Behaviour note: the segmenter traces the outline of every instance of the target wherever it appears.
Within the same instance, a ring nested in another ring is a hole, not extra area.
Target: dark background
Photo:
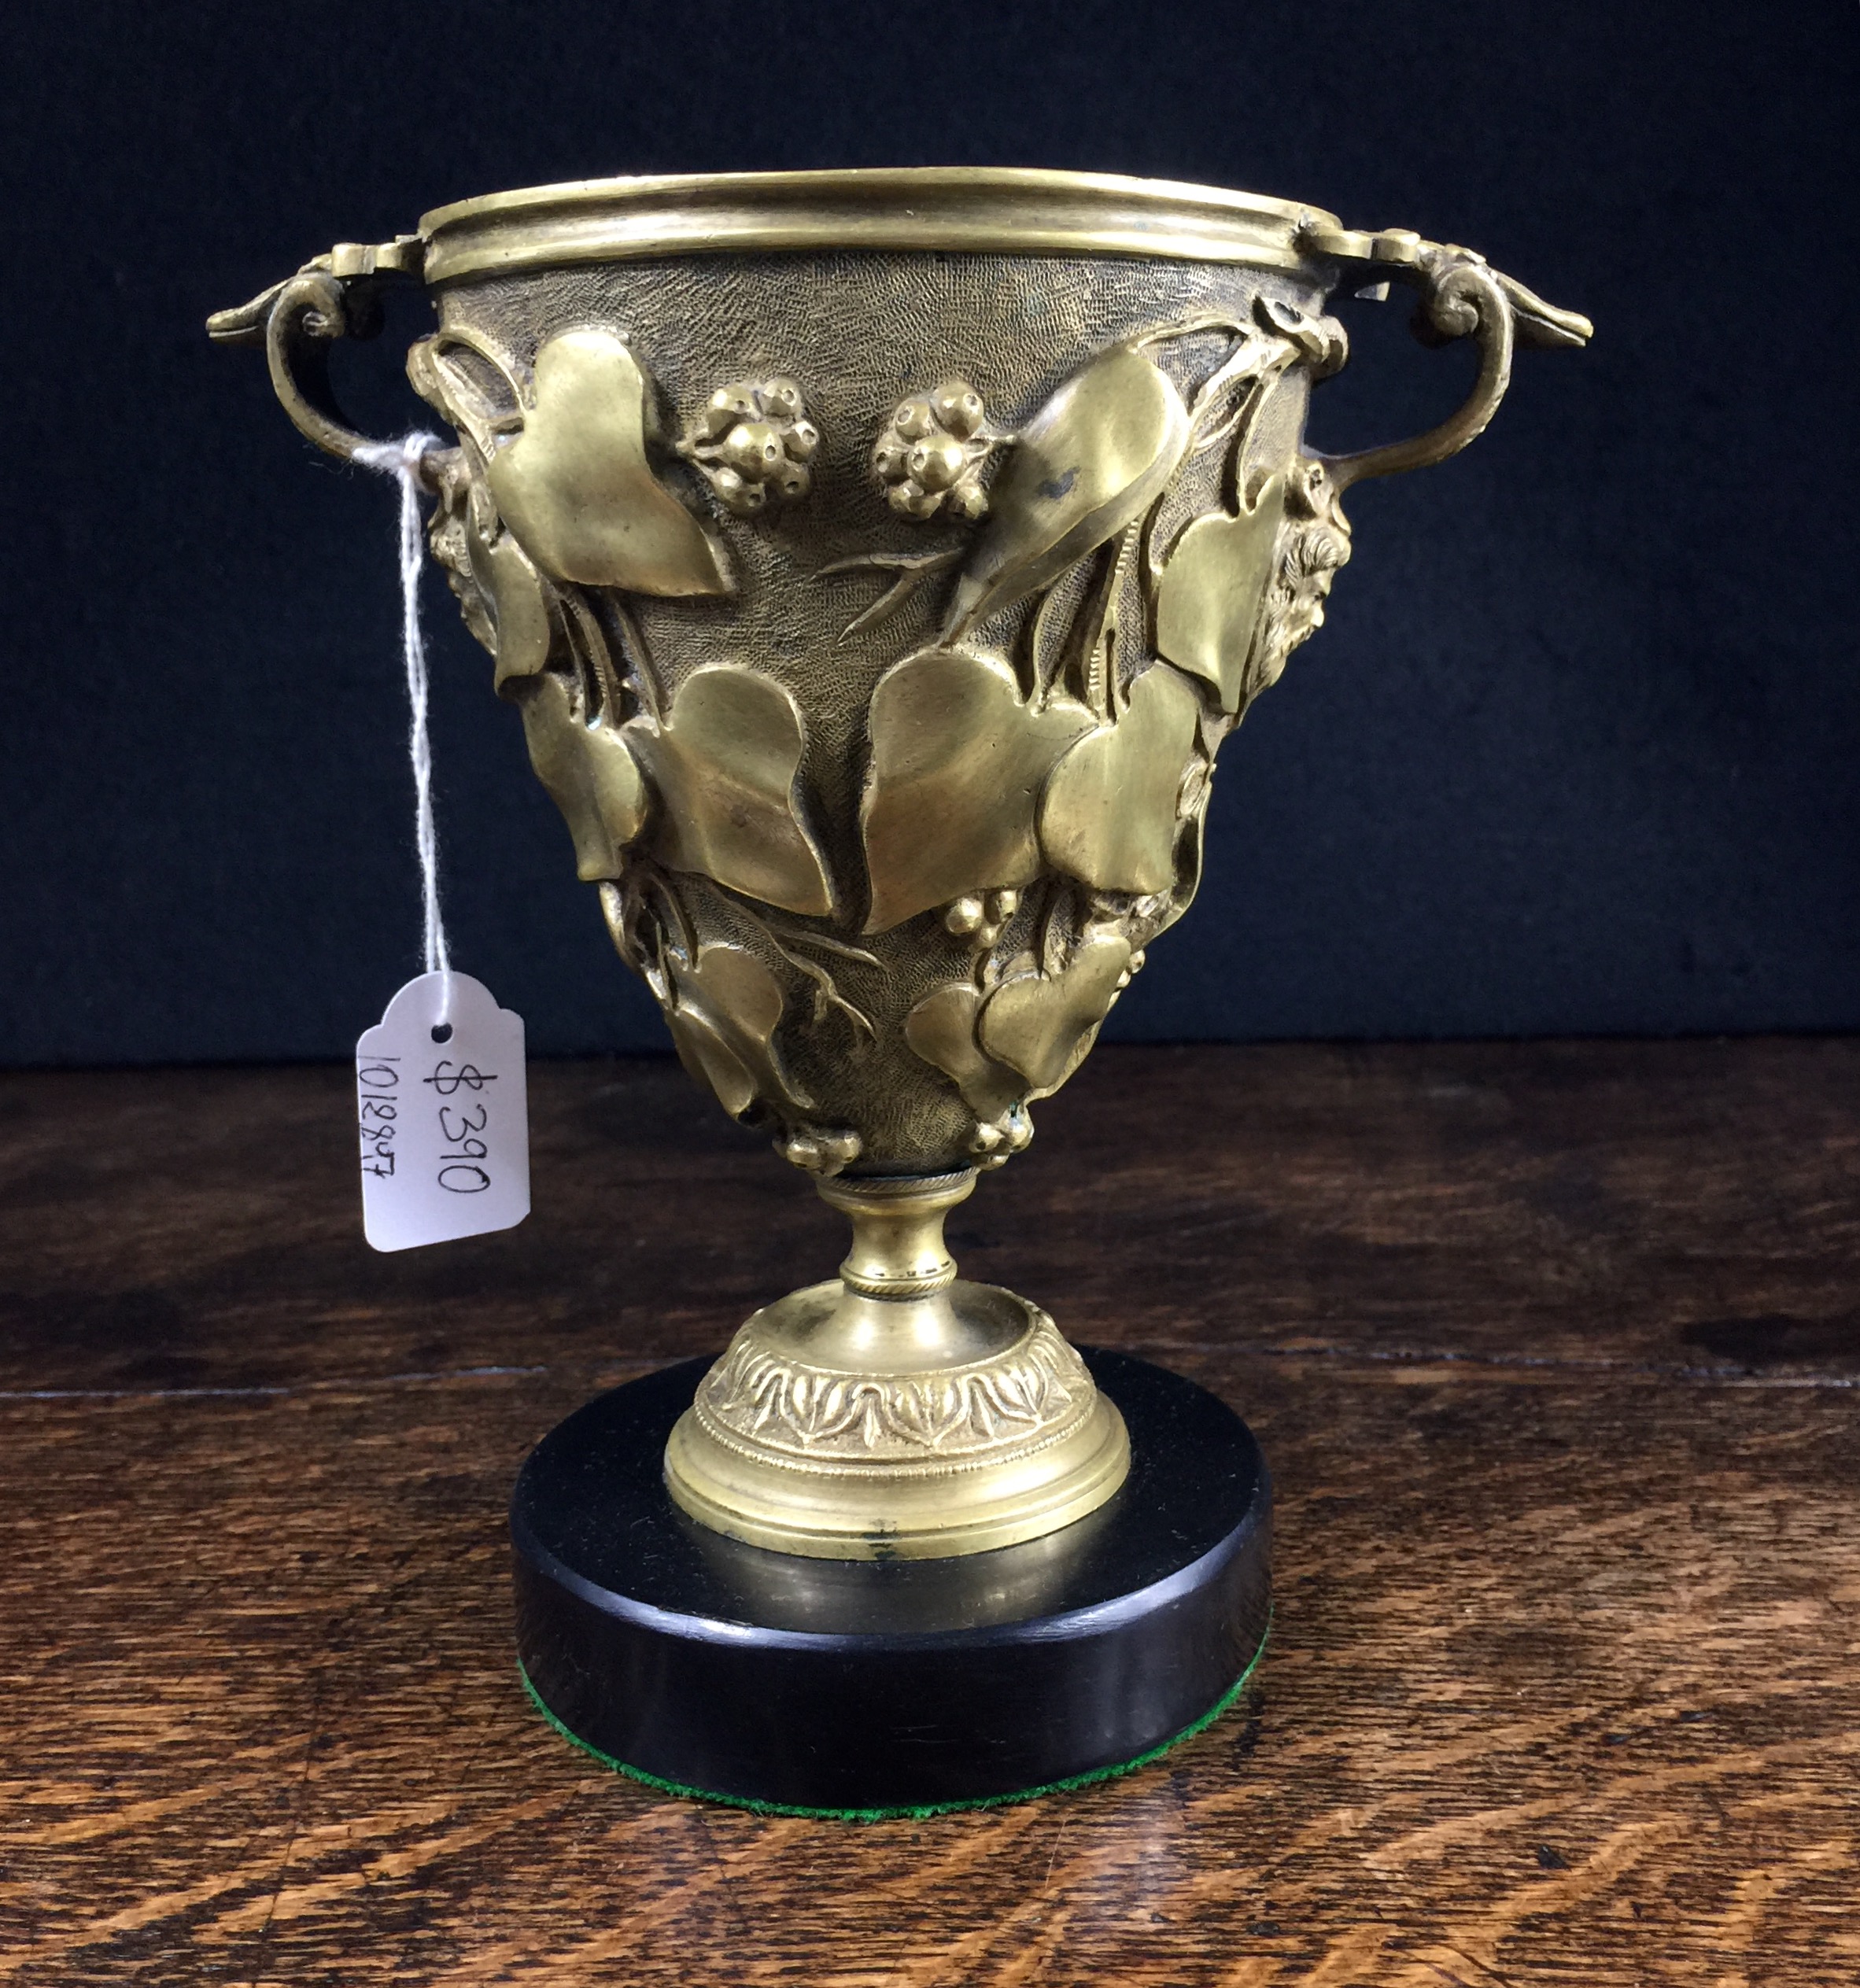
[[[1109,1034],[1155,1038],[1851,1029],[1860,1019],[1854,607],[1855,10],[1853,5],[1273,6],[615,4],[204,6],[39,7],[10,31],[6,172],[5,666],[0,1060],[46,1063],[341,1056],[419,960],[388,485],[315,456],[275,406],[259,355],[209,348],[201,326],[338,239],[386,239],[438,203],[521,184],[629,172],[918,163],[1046,164],[1236,185],[1468,245],[1599,328],[1586,354],[1522,354],[1511,397],[1488,435],[1450,465],[1355,493],[1356,549],[1329,620],[1226,753],[1202,901],[1118,1009]],[[456,960],[525,1015],[539,1052],[662,1045],[651,1004],[613,958],[555,812],[527,771],[519,726],[435,577],[429,580],[441,829]],[[1404,307],[1352,306],[1353,365],[1316,404],[1313,439],[1343,448],[1413,430],[1450,407],[1471,366],[1408,341]],[[360,425],[386,433],[424,417],[398,371],[425,306],[409,298],[382,341],[338,354],[338,382]]]

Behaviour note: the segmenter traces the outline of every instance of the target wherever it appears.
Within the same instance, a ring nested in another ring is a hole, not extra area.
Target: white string
[[[431,794],[431,756],[428,728],[428,673],[418,605],[423,551],[419,491],[421,465],[426,456],[441,446],[437,436],[415,431],[393,442],[362,444],[354,450],[354,459],[365,467],[397,477],[400,483],[399,564],[403,597],[403,643],[411,716],[409,744],[416,800],[416,844],[422,873],[425,972],[445,976],[437,1026],[449,1021],[452,993],[449,954],[439,904],[437,837]]]

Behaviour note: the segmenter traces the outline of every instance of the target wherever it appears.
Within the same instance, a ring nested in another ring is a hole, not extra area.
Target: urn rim
[[[430,286],[563,264],[732,253],[816,252],[941,252],[1152,257],[1277,268],[1309,268],[1312,236],[1336,233],[1337,216],[1301,203],[1187,183],[1045,168],[912,167],[616,177],[513,190],[445,205],[423,215],[419,227],[425,279]]]

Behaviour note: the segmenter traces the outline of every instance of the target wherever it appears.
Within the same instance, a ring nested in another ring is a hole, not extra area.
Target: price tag
[[[357,1099],[365,1234],[375,1250],[389,1252],[507,1229],[522,1221],[530,1211],[524,1028],[520,1016],[500,1008],[488,988],[467,975],[430,972],[407,983],[391,1000],[379,1024],[365,1031],[356,1045]]]

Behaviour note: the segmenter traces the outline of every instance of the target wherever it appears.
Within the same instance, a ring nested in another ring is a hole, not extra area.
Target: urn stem
[[[703,1524],[750,1544],[825,1559],[939,1558],[989,1551],[1055,1532],[1106,1503],[1125,1479],[1130,1456],[1123,1420],[1045,1313],[1005,1289],[960,1280],[943,1239],[944,1219],[974,1190],[978,1171],[969,1167],[935,1175],[821,1179],[821,1197],[850,1218],[854,1237],[839,1278],[791,1293],[746,1321],[671,1433],[664,1466],[672,1499]]]
[[[853,1228],[852,1246],[840,1271],[847,1291],[869,1298],[899,1300],[926,1296],[946,1289],[956,1280],[956,1265],[944,1242],[943,1227],[947,1212],[968,1198],[976,1184],[976,1170],[971,1168],[936,1175],[822,1179],[817,1186],[823,1200],[848,1216]]]

